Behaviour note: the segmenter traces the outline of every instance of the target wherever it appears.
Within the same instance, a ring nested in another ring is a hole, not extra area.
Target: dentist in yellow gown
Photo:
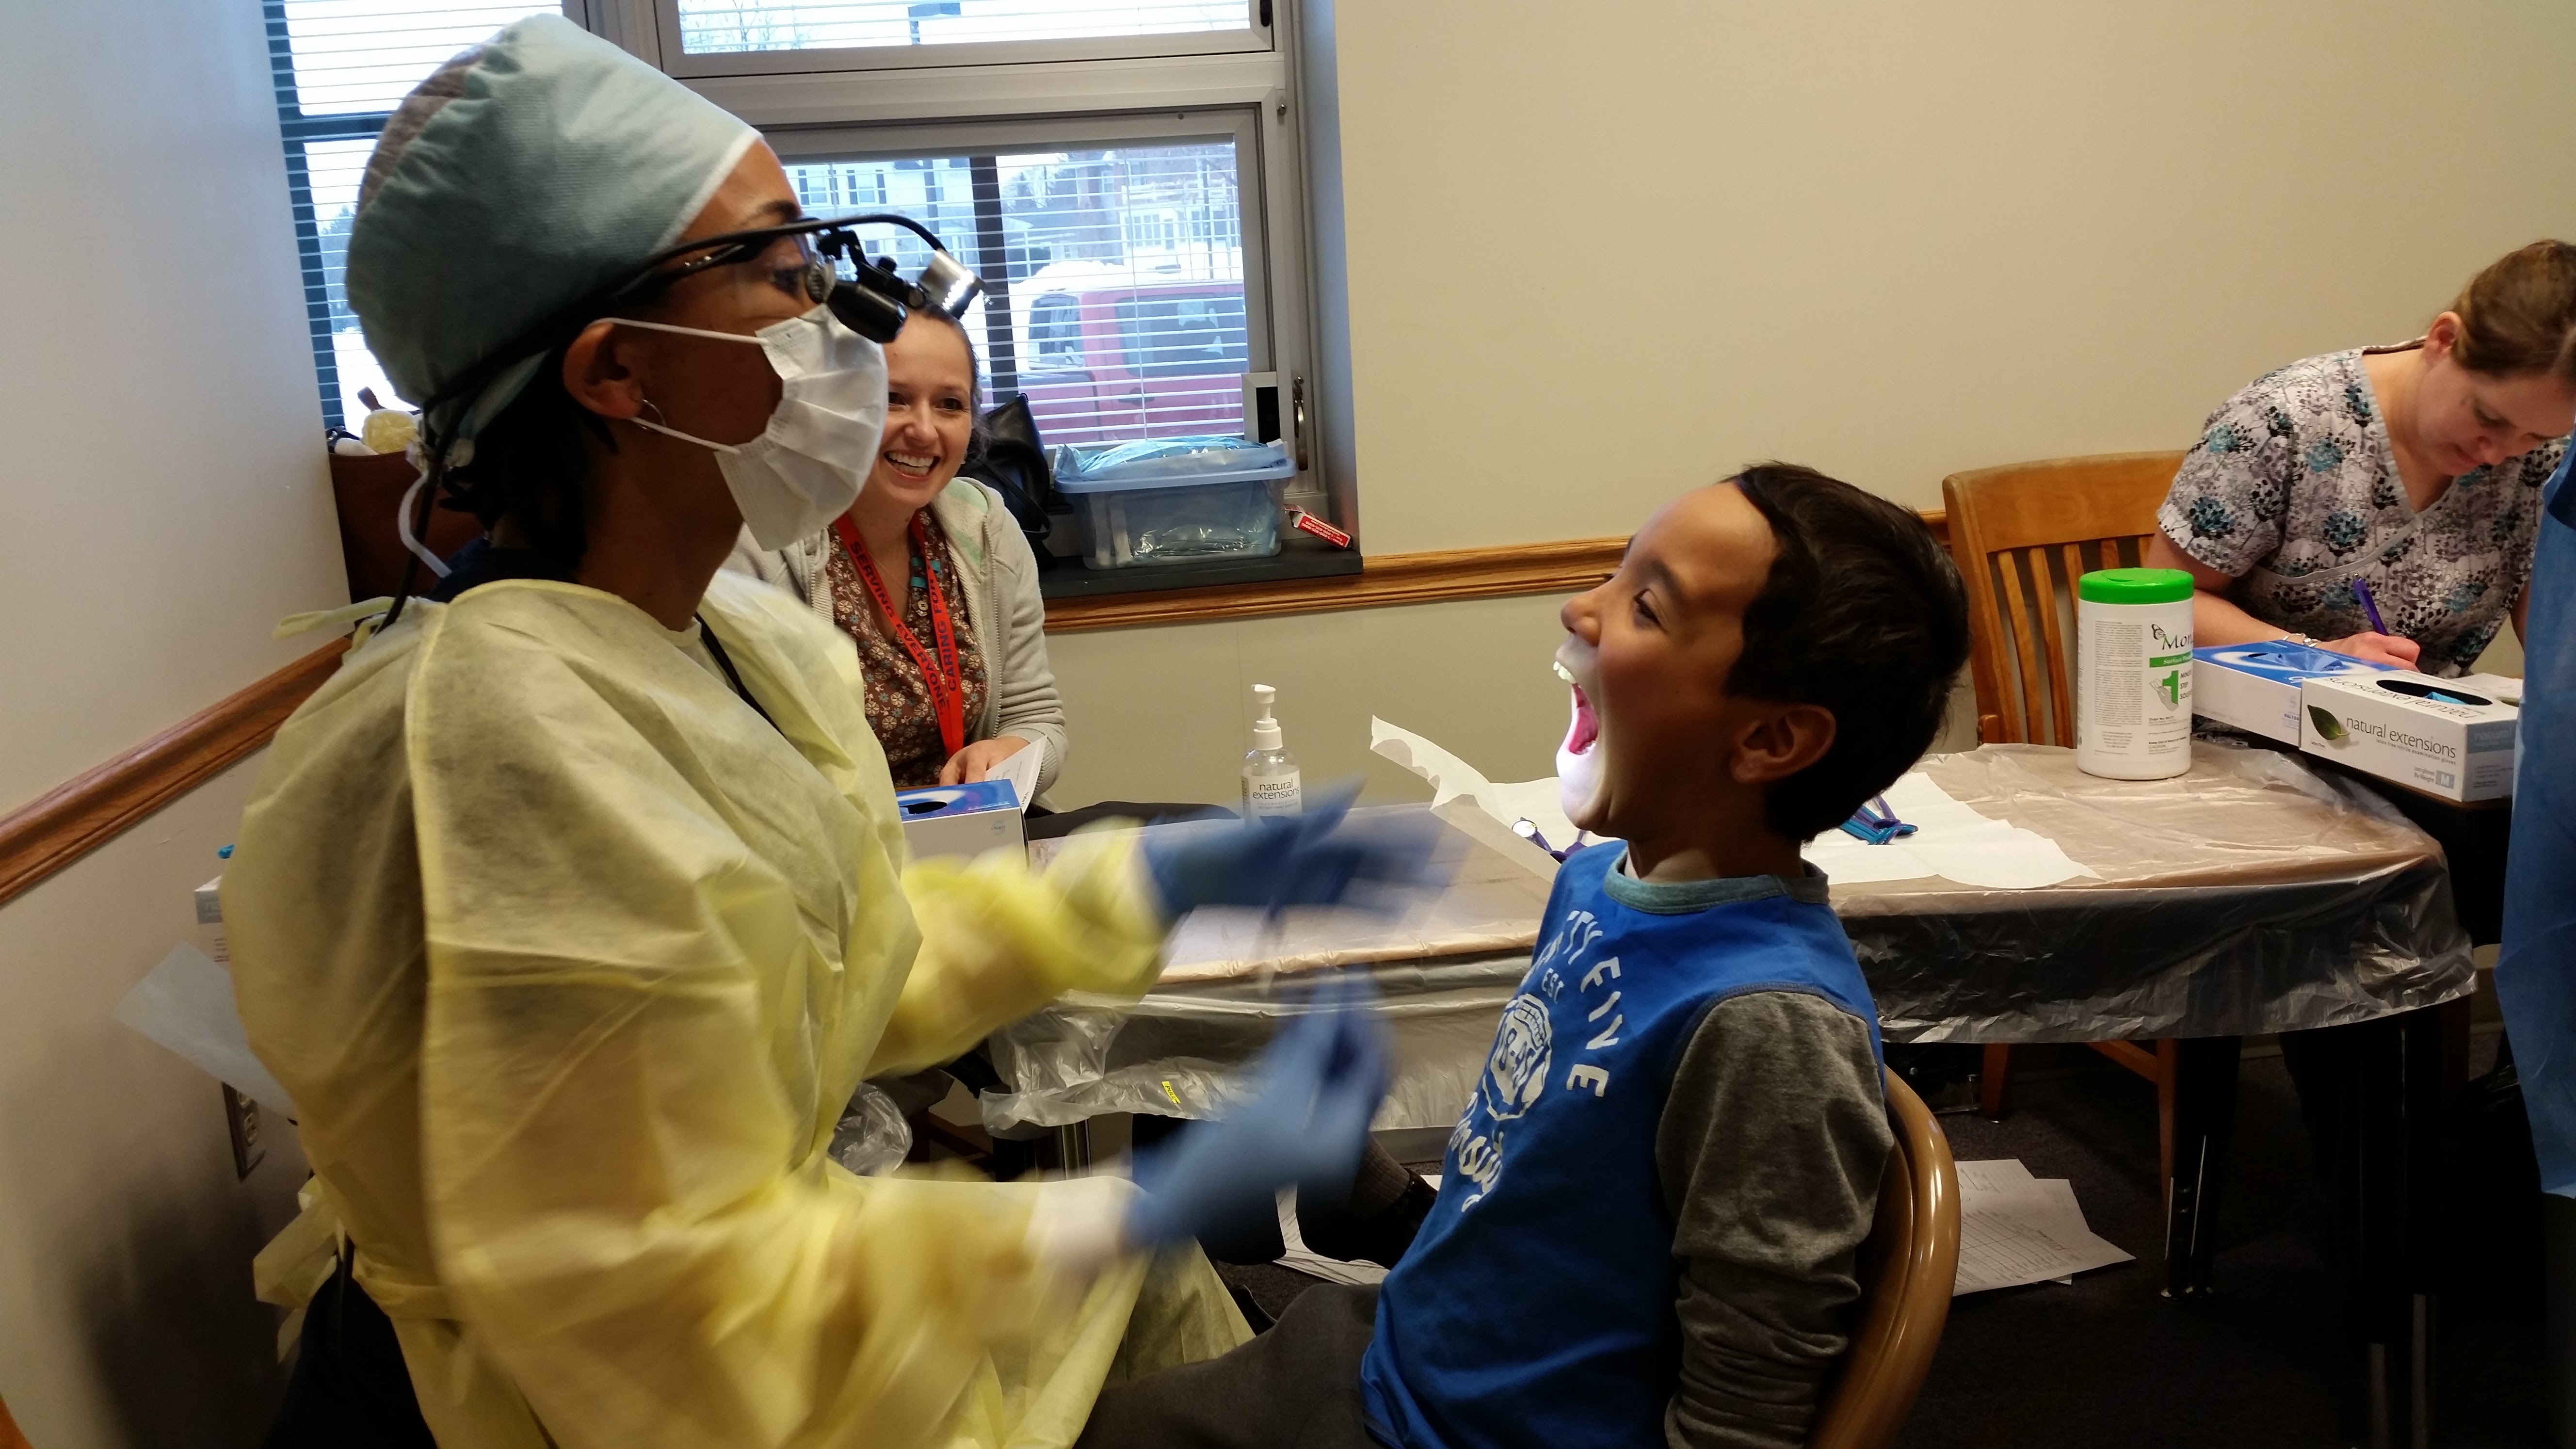
[[[370,162],[349,252],[348,289],[372,347],[405,397],[429,402],[429,441],[492,536],[428,595],[363,623],[342,668],[276,736],[222,886],[240,1007],[257,1051],[295,1098],[315,1178],[306,1215],[261,1258],[263,1293],[285,1303],[352,1284],[389,1317],[421,1419],[444,1447],[1066,1445],[1106,1380],[1223,1351],[1249,1335],[1205,1261],[1178,1228],[1143,1235],[1124,1179],[1014,1184],[852,1176],[824,1151],[858,1082],[939,1062],[1068,989],[1135,995],[1151,982],[1169,915],[1216,898],[1123,844],[1076,840],[1043,876],[1003,860],[909,864],[848,642],[787,595],[718,568],[744,525],[768,544],[805,534],[849,506],[884,417],[882,356],[832,315],[805,239],[785,232],[667,259],[620,299],[598,299],[672,248],[798,217],[782,167],[748,127],[604,42],[551,15],[521,22],[455,59],[404,102]]]

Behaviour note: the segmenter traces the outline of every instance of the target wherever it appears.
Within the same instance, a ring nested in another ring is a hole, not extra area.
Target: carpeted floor
[[[2038,1176],[2070,1178],[2093,1230],[2139,1257],[2137,1262],[2088,1273],[2071,1286],[2047,1284],[1956,1299],[1938,1356],[1900,1444],[1909,1449],[2058,1445],[2295,1449],[2367,1442],[2365,1359],[2319,1247],[2310,1154],[2294,1091],[2277,1057],[2248,1057],[2243,1068],[2215,1272],[2216,1298],[2184,1304],[2161,1297],[2161,1195],[2155,1180],[2155,1100],[2151,1085],[2106,1063],[2048,1080],[2017,1080],[2014,1113],[2001,1125],[1958,1114],[1940,1119],[1959,1159],[2018,1157]],[[2510,1136],[2464,1121],[2449,1136],[2461,1159],[2450,1174],[2449,1227],[2457,1244],[2439,1314],[2434,1443],[2449,1446],[2544,1446],[2537,1219],[2501,1185],[2512,1179]]]
[[[1933,1370],[1899,1444],[1905,1449],[2016,1449],[2020,1446],[2191,1446],[2195,1449],[2316,1449],[2366,1443],[2364,1359],[2319,1248],[2310,1156],[2294,1092],[2277,1056],[2251,1056],[2244,1062],[2212,1301],[2184,1304],[2162,1298],[2153,1087],[2078,1047],[2020,1052],[2013,1114],[2001,1125],[1959,1114],[1941,1117],[1959,1159],[2018,1157],[2038,1176],[2070,1178],[2092,1229],[2139,1259],[2078,1279],[1956,1299]],[[2463,1118],[2447,1134],[2458,1158],[2446,1174],[2450,1261],[2439,1313],[2434,1443],[2456,1449],[2545,1449],[2536,1195],[2516,1174],[2520,1121]],[[1311,1280],[1268,1266],[1224,1271],[1273,1314]],[[2475,1069],[2484,1071],[2493,1041],[2482,1037]]]

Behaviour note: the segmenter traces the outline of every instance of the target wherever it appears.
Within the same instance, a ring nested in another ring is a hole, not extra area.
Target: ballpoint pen
[[[2388,631],[2375,603],[2372,592],[2366,579],[2356,577],[2351,581],[2350,589],[2360,605],[2373,632],[2385,635]]]

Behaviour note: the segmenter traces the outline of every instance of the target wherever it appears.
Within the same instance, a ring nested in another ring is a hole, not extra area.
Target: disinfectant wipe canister
[[[2118,779],[2160,779],[2182,774],[2189,768],[2192,709],[2193,585],[2190,574],[2174,569],[2123,568],[2084,573],[2077,582],[2076,753],[2078,767],[2088,773]]]

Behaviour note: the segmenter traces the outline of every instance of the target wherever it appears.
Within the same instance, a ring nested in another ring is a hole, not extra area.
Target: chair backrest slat
[[[2074,745],[2075,713],[2072,679],[2075,581],[2086,571],[2139,564],[2155,528],[2155,513],[2183,456],[2179,451],[2059,459],[1953,474],[1943,485],[1953,552],[1969,591],[1973,669],[1981,741]]]
[[[2017,668],[2018,708],[2007,707],[2004,717],[2008,741],[2033,741],[2041,738],[2031,724],[2042,716],[2050,668],[2031,629],[2037,611],[2027,597],[2034,587],[2044,600],[2047,580],[2044,564],[2036,581],[2024,582],[2025,559],[2019,550],[2003,549],[1992,554],[1992,566],[2001,588],[2001,607]]]
[[[2069,664],[2072,655],[2071,620],[2060,615],[2061,592],[2077,574],[2068,574],[2063,581],[2054,574],[2053,565],[2061,565],[2065,554],[2053,548],[2035,547],[2028,550],[2034,587],[2030,607],[2036,618],[2047,664],[2049,718],[2055,729],[2048,742],[2072,745],[2074,727]]]

